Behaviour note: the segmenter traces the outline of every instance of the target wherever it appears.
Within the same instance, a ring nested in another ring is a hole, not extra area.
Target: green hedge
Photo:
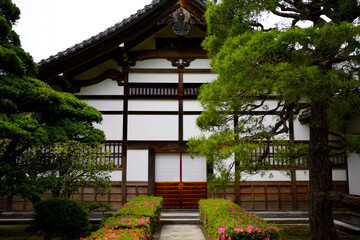
[[[88,214],[81,202],[77,200],[64,198],[48,198],[50,199],[43,200],[39,202],[34,205],[34,220],[31,226],[31,231],[41,231],[45,233],[45,239],[51,239],[51,236],[55,233],[61,233],[65,234],[67,239],[73,239],[85,236],[89,233],[90,225],[88,218]]]
[[[129,201],[111,217],[103,221],[101,228],[97,231],[93,233],[88,237],[83,239],[89,240],[118,239],[151,239],[154,232],[155,232],[158,222],[159,224],[163,200],[161,197],[145,196],[139,196]]]
[[[275,240],[279,239],[279,228],[275,225],[266,223],[266,221],[252,213],[247,212],[239,206],[229,200],[221,199],[204,199],[199,201],[199,217],[203,224],[207,239],[234,240]]]

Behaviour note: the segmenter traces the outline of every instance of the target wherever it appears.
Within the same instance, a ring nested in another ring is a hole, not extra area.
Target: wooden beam
[[[148,152],[148,195],[155,195],[155,153],[154,149],[150,148]]]

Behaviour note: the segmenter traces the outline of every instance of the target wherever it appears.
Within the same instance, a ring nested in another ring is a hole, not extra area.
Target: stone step
[[[171,211],[167,210],[167,211],[162,211],[160,220],[161,224],[165,225],[174,224],[179,225],[177,224],[190,225],[200,225],[201,223],[198,217],[199,217],[199,212],[197,211],[183,211],[185,210],[179,211],[180,210],[175,211]]]
[[[199,219],[191,218],[161,218],[160,221],[161,224],[164,225],[196,225],[200,225],[201,223]]]

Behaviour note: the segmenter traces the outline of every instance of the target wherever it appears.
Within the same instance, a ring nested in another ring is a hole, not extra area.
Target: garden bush
[[[275,225],[266,223],[266,221],[252,213],[247,212],[239,206],[229,200],[221,199],[204,199],[199,201],[199,217],[203,224],[207,239],[234,240],[275,240],[279,239],[279,228]]]
[[[30,230],[37,231],[41,231],[45,233],[45,240],[50,239],[52,235],[56,232],[61,233],[66,235],[66,239],[73,239],[85,236],[89,233],[90,225],[87,212],[82,204],[78,200],[63,198],[50,198],[39,202],[34,205],[34,211],[33,222]]]
[[[122,239],[150,239],[155,231],[158,223],[159,223],[162,206],[162,197],[144,196],[139,196],[129,201],[111,217],[103,221],[100,229],[86,238],[81,238],[85,240]]]

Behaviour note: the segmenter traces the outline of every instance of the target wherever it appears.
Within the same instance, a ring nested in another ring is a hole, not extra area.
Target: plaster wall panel
[[[347,181],[346,170],[340,169],[335,169],[333,170],[332,171],[332,177],[333,181]],[[309,170],[296,170],[296,180],[299,181],[309,181]]]
[[[309,140],[310,138],[310,133],[308,125],[302,125],[297,118],[294,121],[294,139],[297,140]]]
[[[104,131],[106,139],[107,140],[122,140],[123,130],[123,116],[121,115],[109,115],[103,114],[103,119],[102,123],[98,124],[94,124],[95,127],[100,129]]]
[[[192,137],[197,137],[202,135],[209,136],[210,136],[210,133],[208,132],[203,132],[198,128],[196,124],[196,119],[200,116],[198,115],[184,115],[183,118],[183,136],[184,140],[187,140]]]
[[[177,68],[172,66],[171,62],[165,59],[151,59],[149,60],[137,61],[135,66],[131,68],[139,68],[158,69],[165,68],[163,69]]]
[[[118,83],[115,81],[110,79],[106,79],[106,80],[96,84],[81,88],[79,93],[76,93],[76,95],[124,95],[124,87],[122,86],[118,86]]]
[[[347,170],[341,169],[335,169],[333,170],[332,171],[332,175],[333,181],[345,181],[347,180],[346,171]]]
[[[360,158],[359,154],[354,153],[350,153],[348,157],[348,167],[349,187],[349,193],[351,194],[358,195],[360,196],[360,171]]]
[[[110,180],[113,181],[122,181],[122,170],[116,170],[110,173]]]
[[[183,103],[183,110],[186,111],[203,111],[203,109],[199,101],[195,100],[184,100]]]
[[[132,83],[178,83],[178,78],[179,80],[178,74],[168,73],[130,73],[129,76],[129,82]]]
[[[148,181],[148,150],[127,150],[127,181]]]
[[[155,155],[155,181],[158,182],[179,182],[180,180],[180,154],[175,154],[159,153]]]
[[[244,173],[241,174],[241,178],[242,180],[251,181],[291,181],[291,178],[286,171],[270,170],[266,170],[268,171],[262,171],[256,174],[252,175]]]
[[[295,172],[297,182],[298,181],[309,181],[309,171],[307,170],[296,170]]]
[[[183,154],[182,157],[182,181],[187,182],[203,182],[207,181],[207,173],[206,168],[207,170],[206,163],[206,157],[202,156],[196,156],[192,159],[189,154]]]
[[[128,140],[178,140],[178,115],[128,115]]]
[[[129,111],[178,111],[179,106],[179,102],[176,100],[129,100],[128,103],[128,107]]]
[[[210,63],[210,59],[197,59],[191,62],[189,67],[185,68],[188,69],[211,69]]]
[[[83,102],[84,102],[100,111],[122,111],[123,109],[123,100],[83,100]]]
[[[183,78],[183,82],[186,83],[208,83],[214,81],[219,76],[216,74],[206,73],[184,73]]]

